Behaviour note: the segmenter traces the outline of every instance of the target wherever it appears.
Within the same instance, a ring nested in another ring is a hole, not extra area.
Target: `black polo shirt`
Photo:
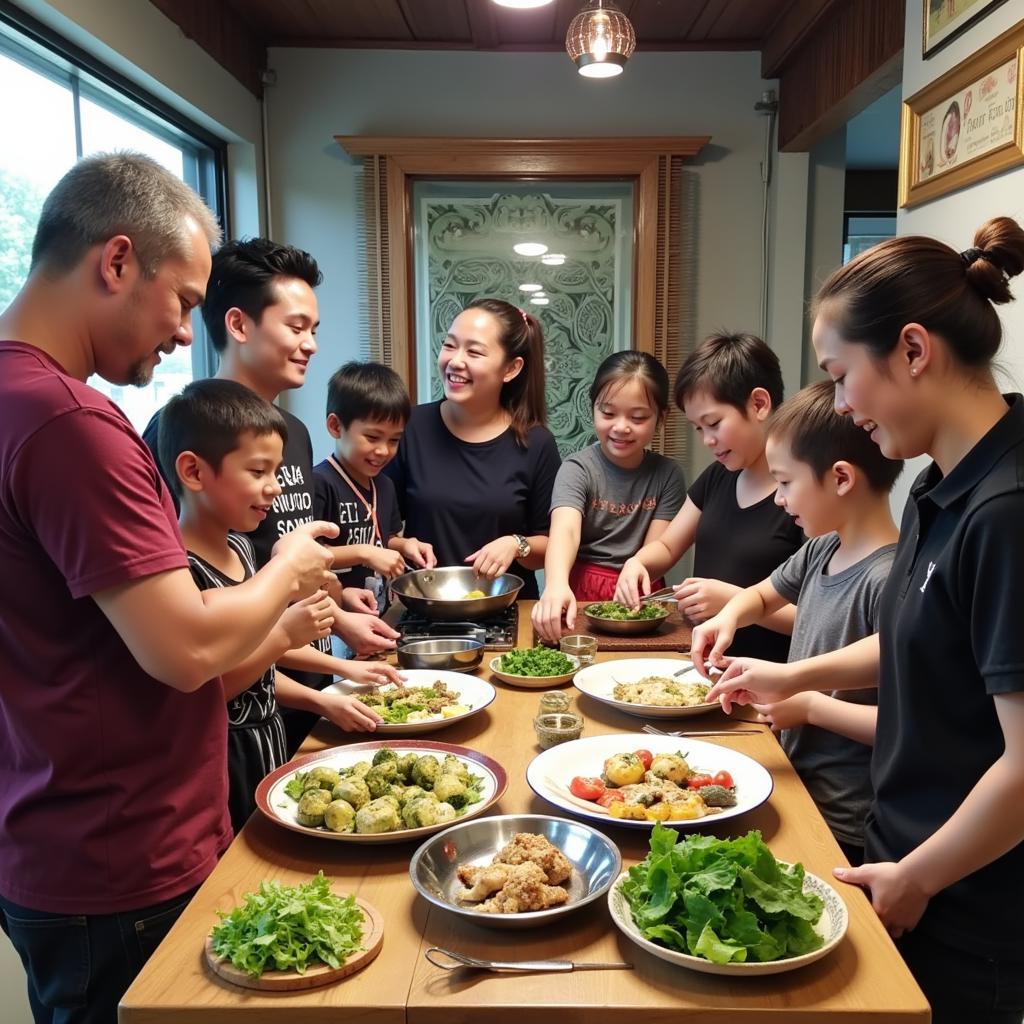
[[[880,601],[880,667],[878,724],[871,771],[876,796],[865,827],[868,861],[897,861],[923,842],[950,818],[982,775],[1003,754],[1004,744],[992,697],[1024,689],[1024,399],[1011,394],[1007,413],[944,478],[934,463],[917,478],[905,509],[895,560]],[[1005,958],[1011,948],[1017,949],[1024,912],[1024,846],[1023,842],[1007,854],[934,896],[918,928],[976,953]]]

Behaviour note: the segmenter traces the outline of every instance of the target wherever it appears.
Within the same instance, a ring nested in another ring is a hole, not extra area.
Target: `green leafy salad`
[[[697,833],[678,843],[679,833],[656,823],[650,838],[650,851],[644,861],[630,869],[621,889],[630,907],[633,919],[646,939],[682,953],[702,957],[717,964],[773,961],[808,953],[822,947],[824,940],[812,927],[822,917],[823,901],[816,895],[803,892],[804,868],[800,863],[787,867],[777,861],[756,830],[728,841]]]
[[[539,646],[531,648],[518,648],[505,653],[500,660],[500,670],[511,675],[538,677],[558,676],[573,672],[577,666],[568,657],[559,651]]]
[[[596,618],[615,620],[647,620],[666,617],[669,611],[661,602],[654,602],[643,604],[635,611],[631,610],[625,605],[614,601],[608,602],[596,602],[588,605],[583,609],[587,614]]]
[[[402,724],[456,717],[472,709],[468,706],[460,703],[459,695],[448,690],[445,681],[438,680],[428,687],[397,687],[383,688],[369,694],[361,694],[356,697],[359,701],[377,712],[387,724]]]
[[[342,898],[331,892],[329,881],[320,871],[312,881],[290,888],[276,881],[261,882],[259,891],[247,894],[243,905],[227,913],[220,912],[221,921],[211,932],[213,951],[250,975],[258,977],[267,969],[292,970],[300,974],[321,963],[338,968],[353,953],[361,949],[364,916],[352,896]]]

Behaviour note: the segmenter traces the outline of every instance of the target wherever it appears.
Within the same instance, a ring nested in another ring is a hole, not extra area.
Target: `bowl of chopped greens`
[[[651,834],[650,851],[644,861],[622,874],[609,890],[609,906],[614,924],[632,941],[658,958],[699,972],[735,976],[777,974],[802,967],[827,955],[841,942],[848,925],[848,909],[833,887],[801,866],[777,860],[756,830],[730,840],[697,833],[679,841],[679,833],[658,823]]]
[[[504,682],[523,688],[549,688],[569,682],[580,668],[579,658],[542,646],[530,648],[516,648],[492,659],[489,667],[493,675]]]
[[[637,635],[654,632],[668,617],[675,607],[671,604],[660,602],[652,602],[641,604],[637,610],[632,610],[627,606],[618,602],[607,601],[586,603],[580,610],[590,628],[612,634],[623,635]]]
[[[443,829],[459,820],[480,815],[500,799],[507,785],[507,774],[498,762],[470,748],[428,740],[397,740],[375,741],[329,748],[281,766],[260,781],[255,794],[257,809],[274,823],[291,830],[316,837],[354,843],[387,843],[418,839]]]
[[[497,692],[491,684],[474,676],[448,671],[402,670],[405,681],[401,686],[387,685],[376,688],[358,686],[341,681],[325,687],[323,692],[350,694],[380,715],[384,720],[375,730],[374,735],[411,735],[435,731],[468,718],[482,711],[494,701]]]
[[[359,897],[338,895],[322,872],[310,880],[290,887],[276,880],[261,881],[258,891],[247,893],[242,904],[227,912],[219,912],[220,920],[206,940],[206,959],[212,971],[224,979],[242,987],[269,990],[285,990],[315,987],[337,981],[369,963],[380,952],[383,936],[383,918],[374,907]],[[267,921],[273,921],[273,929],[268,931]]]

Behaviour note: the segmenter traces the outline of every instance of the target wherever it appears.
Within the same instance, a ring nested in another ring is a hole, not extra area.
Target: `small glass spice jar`
[[[572,634],[561,638],[559,646],[560,651],[564,654],[576,657],[581,667],[586,667],[592,664],[598,649],[598,641],[596,637],[584,634]]]
[[[554,690],[543,693],[540,699],[538,714],[541,715],[548,713],[569,712],[571,704],[571,698],[569,694],[563,691]]]
[[[579,739],[582,733],[584,722],[582,716],[574,712],[550,712],[536,716],[534,720],[534,728],[537,735],[539,745],[545,749],[564,742]]]

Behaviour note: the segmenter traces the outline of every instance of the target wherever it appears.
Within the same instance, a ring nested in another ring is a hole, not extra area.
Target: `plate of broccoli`
[[[489,667],[494,676],[512,685],[527,688],[548,688],[569,682],[580,668],[579,658],[540,645],[532,648],[517,648],[491,659]]]
[[[273,822],[291,830],[330,839],[359,843],[385,843],[417,839],[484,812],[500,798],[507,785],[507,773],[496,761],[467,747],[430,741],[378,742],[359,743],[323,750],[278,768],[262,780],[255,793],[258,809]]]

